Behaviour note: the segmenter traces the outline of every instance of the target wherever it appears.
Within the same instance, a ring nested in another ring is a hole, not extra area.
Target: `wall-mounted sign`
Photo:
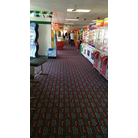
[[[52,18],[52,12],[46,11],[30,11],[30,16],[33,17],[39,17],[48,18]]]

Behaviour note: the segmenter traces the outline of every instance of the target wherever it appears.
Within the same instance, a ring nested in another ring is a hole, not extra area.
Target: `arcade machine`
[[[104,21],[104,28],[103,43],[103,49],[101,53],[100,59],[101,61],[100,72],[108,81],[108,18],[105,18]]]
[[[78,37],[79,35],[78,34],[79,30],[74,30],[74,42],[75,46],[78,46],[77,40],[78,42]]]
[[[94,59],[93,51],[95,50],[96,40],[96,31],[97,33],[96,27],[96,23],[91,23],[89,26],[89,48],[87,54],[90,53],[88,56],[88,59],[93,65]]]
[[[82,54],[85,56],[83,57],[87,57],[87,48],[89,35],[89,28],[90,27],[87,26],[83,27],[83,37],[82,50]]]
[[[104,29],[103,24],[104,26],[104,21],[103,20],[100,20],[96,21],[96,26],[97,30],[96,31],[97,33],[96,34],[95,49],[96,49],[93,54],[94,56],[94,60],[93,67],[94,67],[99,71],[100,71],[100,67],[101,63],[100,56],[103,49],[103,41]]]
[[[57,40],[57,50],[62,50],[64,45],[63,37],[58,37]]]
[[[63,37],[59,37],[59,35],[58,35],[60,31],[58,30],[60,29],[58,24],[53,24],[54,26],[53,25],[53,30],[57,31],[56,32],[57,38],[57,50],[59,50],[63,49],[64,43]]]
[[[49,48],[47,51],[48,58],[56,58],[57,54],[57,37],[55,33],[54,35],[54,41],[53,48]]]
[[[36,34],[35,30],[36,24],[34,23],[30,23],[30,57],[31,57],[35,58],[36,48],[36,46],[34,42],[36,38]]]

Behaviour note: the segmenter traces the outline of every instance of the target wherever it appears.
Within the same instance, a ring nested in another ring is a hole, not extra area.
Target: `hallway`
[[[43,66],[44,72],[49,74],[46,76],[40,75],[35,78],[41,82],[35,86],[31,90],[31,96],[35,96],[37,98],[30,101],[31,108],[35,108],[35,111],[30,111],[30,129],[31,127],[30,134],[31,138],[108,138],[108,81],[104,79],[102,75],[99,75],[98,70],[94,69],[91,63],[77,51],[77,47],[69,46],[64,46],[64,50],[57,50],[57,59],[48,59],[46,63]],[[40,71],[40,67],[34,69]]]

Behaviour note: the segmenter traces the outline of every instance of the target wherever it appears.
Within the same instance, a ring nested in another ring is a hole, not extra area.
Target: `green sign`
[[[32,15],[34,17],[41,17],[48,18],[46,17],[52,18],[52,12],[46,11],[32,11],[31,9],[30,13],[30,17]]]

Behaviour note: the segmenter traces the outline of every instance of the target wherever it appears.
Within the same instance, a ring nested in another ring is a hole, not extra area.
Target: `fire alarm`
[[[100,19],[100,17],[96,18],[99,19]]]

